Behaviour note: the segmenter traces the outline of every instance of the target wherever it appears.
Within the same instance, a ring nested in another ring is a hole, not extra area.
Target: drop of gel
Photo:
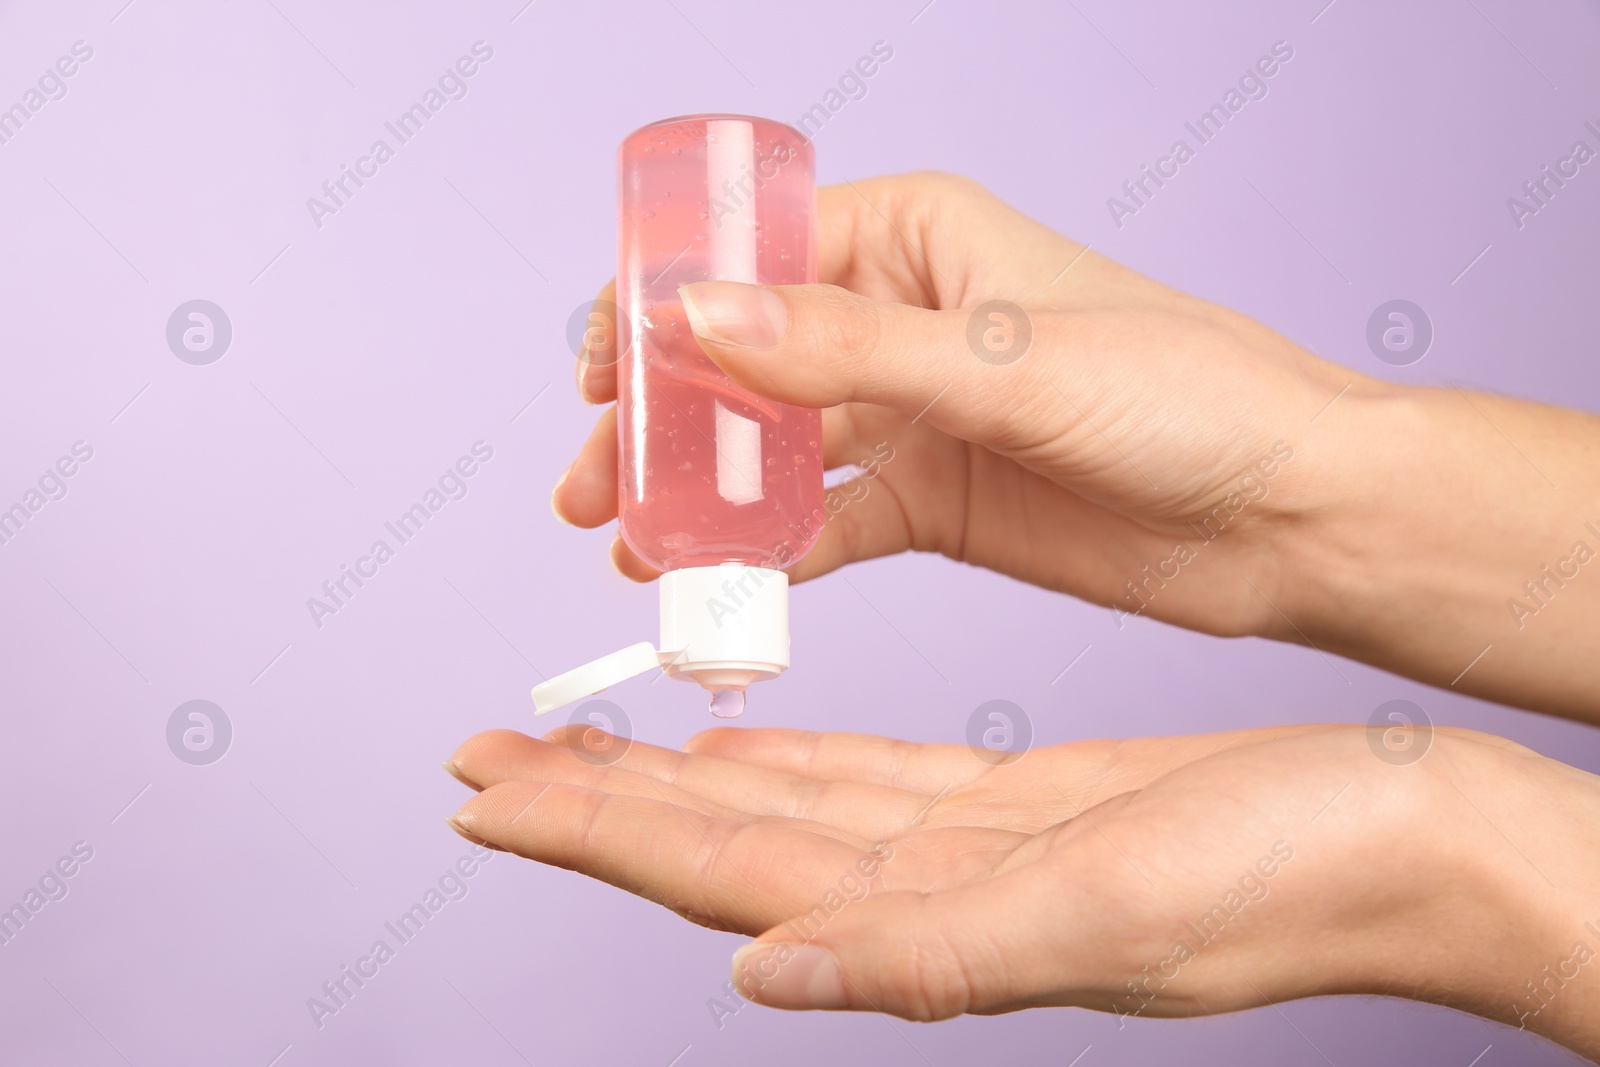
[[[720,718],[735,718],[741,715],[745,709],[746,699],[744,689],[722,688],[713,692],[710,701],[710,710],[713,715]]]

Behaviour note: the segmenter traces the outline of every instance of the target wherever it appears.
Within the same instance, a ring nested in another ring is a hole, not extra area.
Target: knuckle
[[[822,346],[818,354],[827,360],[842,352],[851,354],[875,351],[879,346],[883,329],[881,317],[875,305],[838,287],[820,287],[810,332],[812,342]]]
[[[988,190],[979,182],[965,175],[936,169],[930,169],[917,172],[912,177],[933,191],[948,195],[989,196]]]

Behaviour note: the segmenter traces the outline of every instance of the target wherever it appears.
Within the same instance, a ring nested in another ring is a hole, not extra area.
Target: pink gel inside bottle
[[[741,116],[701,115],[653,123],[626,137],[619,151],[618,333],[619,512],[621,535],[635,554],[659,571],[660,635],[659,645],[640,641],[539,683],[531,694],[540,715],[654,669],[711,692],[711,713],[728,718],[741,714],[748,685],[780,676],[791,664],[786,568],[813,546],[824,522],[820,412],[772,402],[733,384],[703,352],[689,328],[677,289],[702,280],[781,285],[815,281],[813,151],[803,135],[781,123]]]
[[[642,560],[662,571],[727,564],[783,569],[816,543],[822,504],[821,413],[774,402],[734,385],[703,352],[690,330],[676,289],[690,282],[720,280],[765,284],[795,284],[815,281],[814,152],[802,135],[783,123],[743,116],[705,115],[660,121],[628,135],[619,150],[618,303],[619,516],[622,538]]]

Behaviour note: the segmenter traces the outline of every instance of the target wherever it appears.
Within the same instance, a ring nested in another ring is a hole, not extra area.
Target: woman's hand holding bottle
[[[1020,215],[968,181],[937,174],[870,180],[819,191],[819,286],[758,287],[716,281],[683,287],[684,302],[700,344],[733,380],[775,400],[824,408],[824,461],[830,468],[872,456],[880,441],[894,450],[867,493],[835,515],[791,577],[799,581],[859,560],[907,550],[935,551],[1109,607],[1220,635],[1260,635],[1307,643],[1434,683],[1502,700],[1593,721],[1599,713],[1600,583],[1570,576],[1576,542],[1600,552],[1600,478],[1600,419],[1574,412],[1456,390],[1396,387],[1315,357],[1253,320],[1146,279]],[[616,517],[616,430],[608,413],[553,495],[557,513],[580,526],[599,526]],[[613,400],[616,378],[603,353],[579,359],[580,391],[593,403]],[[612,557],[623,573],[645,581],[655,574],[618,541]],[[1540,572],[1565,560],[1559,587]]]

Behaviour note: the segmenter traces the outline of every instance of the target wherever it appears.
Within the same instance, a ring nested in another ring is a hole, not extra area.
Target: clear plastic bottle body
[[[674,119],[644,127],[627,137],[619,150],[618,293],[619,514],[622,537],[640,558],[661,571],[735,563],[769,568],[789,566],[815,543],[823,513],[820,412],[772,402],[730,382],[700,348],[689,329],[676,288],[690,282],[720,280],[767,284],[795,284],[815,281],[814,170],[812,146],[785,124],[741,116],[708,115]]]

